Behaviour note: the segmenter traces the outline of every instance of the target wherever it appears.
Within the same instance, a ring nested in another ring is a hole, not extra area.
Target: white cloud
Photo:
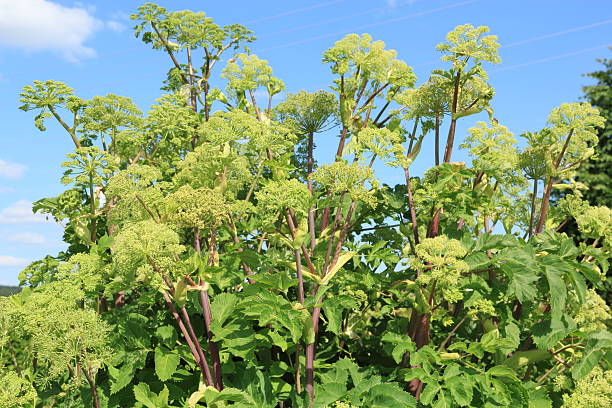
[[[88,57],[97,55],[93,49],[84,45],[85,41],[92,36],[95,31],[104,25],[95,18],[88,9],[79,6],[71,7],[66,7],[48,0],[0,0],[0,45],[30,51],[52,51],[60,53],[67,60],[75,62]]]
[[[34,214],[32,211],[32,203],[27,200],[19,200],[4,209],[0,209],[0,224],[17,224],[40,223],[47,222],[46,217],[40,214]]]
[[[111,30],[117,33],[123,32],[125,29],[126,28],[125,25],[117,21],[111,20],[106,22],[106,26]]]
[[[45,237],[41,234],[29,232],[23,232],[21,233],[16,233],[7,237],[7,240],[10,241],[24,244],[28,244],[39,245],[45,243],[46,241]]]
[[[26,266],[31,262],[26,259],[12,256],[8,255],[0,255],[0,267],[22,267]]]
[[[22,164],[16,163],[11,162],[0,159],[0,177],[10,179],[18,179],[22,177],[26,169],[26,166]]]

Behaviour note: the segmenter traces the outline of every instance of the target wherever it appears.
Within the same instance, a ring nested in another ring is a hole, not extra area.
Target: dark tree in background
[[[604,65],[601,70],[585,75],[597,79],[597,84],[583,87],[585,95],[585,100],[600,110],[600,114],[606,119],[605,127],[599,130],[599,143],[596,149],[597,157],[583,164],[577,172],[577,180],[587,185],[590,189],[584,192],[584,197],[591,205],[604,206],[612,206],[612,109],[612,59],[601,59],[597,61]]]
[[[596,155],[590,160],[581,165],[576,174],[576,180],[588,186],[588,190],[583,192],[584,199],[594,206],[612,206],[612,73],[612,59],[597,59],[603,65],[602,69],[585,75],[597,79],[597,84],[583,87],[584,99],[600,110],[600,114],[606,119],[605,127],[599,129],[599,142],[596,148]],[[573,237],[579,242],[582,238],[574,219],[570,219],[562,231]],[[604,281],[604,289],[599,293],[608,303],[612,302],[612,286]]]
[[[612,135],[612,59],[597,59],[603,65],[603,69],[584,75],[597,79],[597,84],[583,87],[584,95],[583,99],[599,109],[601,114],[606,120],[605,126],[599,129],[599,143],[595,148],[596,154],[588,161],[582,164],[577,171],[575,179],[587,186],[588,190],[583,191],[583,198],[594,206],[612,206],[612,145],[611,141]],[[574,219],[568,219],[567,223],[561,230],[579,241],[580,234]],[[558,190],[552,193],[558,199],[566,195],[563,190]]]

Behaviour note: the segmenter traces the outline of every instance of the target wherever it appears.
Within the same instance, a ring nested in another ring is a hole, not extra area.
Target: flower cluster
[[[463,295],[457,286],[462,273],[467,272],[469,268],[467,263],[461,259],[467,254],[467,250],[463,246],[458,240],[448,238],[444,234],[433,238],[426,238],[415,247],[416,256],[409,257],[409,264],[414,268],[421,271],[416,281],[422,285],[427,285],[431,283],[436,282],[437,287],[441,289],[445,299],[450,302],[455,302],[462,299]]]
[[[314,180],[323,186],[325,190],[331,193],[338,194],[347,193],[353,201],[362,201],[371,207],[375,207],[376,201],[374,194],[378,186],[377,181],[374,177],[374,171],[369,167],[362,166],[357,163],[353,163],[349,165],[343,161],[337,161],[332,164],[321,166],[314,174]],[[367,188],[368,183],[373,188]]]

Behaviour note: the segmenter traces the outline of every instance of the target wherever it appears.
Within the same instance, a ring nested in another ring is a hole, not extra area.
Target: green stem
[[[49,110],[52,114],[65,130],[69,133],[76,148],[80,148],[82,147],[78,139],[75,134],[74,129],[69,127],[56,112],[52,106],[48,106]]]
[[[460,79],[461,71],[458,71],[455,78],[454,87],[453,98],[451,110],[451,121],[447,138],[446,151],[445,149],[444,162],[446,163],[450,162],[453,147],[456,128],[456,124],[457,120],[454,116],[457,111],[457,108],[459,95]]]

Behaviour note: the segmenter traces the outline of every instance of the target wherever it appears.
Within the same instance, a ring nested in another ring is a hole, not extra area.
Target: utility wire
[[[351,31],[378,26],[404,20],[444,11],[458,7],[478,2],[483,0],[470,0],[456,3],[407,15],[385,20],[356,27],[337,33],[331,33],[311,38],[288,44],[258,50],[258,54],[268,51],[291,46],[298,45],[303,43],[310,42],[343,34],[347,31]],[[402,5],[414,3],[414,1],[406,1],[408,2],[400,4]],[[329,3],[321,3],[325,5]],[[130,63],[124,65],[132,65]]]
[[[506,71],[524,67],[537,64],[551,61],[573,56],[582,54],[601,49],[611,47],[611,44],[607,44],[580,50],[540,59],[529,61],[522,63],[508,66],[487,71],[491,73]]]
[[[335,1],[330,1],[318,4],[303,8],[297,9],[292,10],[278,14],[253,20],[243,23],[243,25],[254,24],[279,18],[284,17],[291,15],[298,14],[308,11],[320,8],[331,6],[340,3],[347,1],[345,0],[333,0]]]
[[[559,36],[580,31],[612,23],[612,19],[607,20],[598,22],[588,25],[569,29],[532,38],[504,45],[499,48],[508,48],[512,47],[526,44],[542,40]]]
[[[523,40],[501,46],[500,48],[508,48],[522,45],[593,28],[605,25],[612,23],[611,19],[598,22],[583,26],[576,27]],[[572,52],[535,60],[491,70],[488,72],[501,72],[514,69],[564,58],[582,54],[608,47],[610,45],[602,45]],[[354,30],[371,27],[387,23],[420,16],[476,2],[481,0],[473,0],[471,1],[456,3],[443,7],[379,22],[353,28]],[[278,48],[282,48],[307,42],[314,41],[320,38],[325,38],[337,35],[340,33],[332,33],[312,38],[293,43],[260,50],[262,52]],[[133,81],[133,79],[124,79],[126,80],[113,81],[104,84],[109,85]],[[440,60],[436,59],[427,62],[411,65],[415,67],[427,65]],[[140,78],[158,75],[158,73],[139,75]],[[351,15],[348,18],[378,9],[371,9],[364,12]],[[412,3],[408,1],[406,4]]]
[[[303,40],[292,42],[259,50],[259,52],[269,51],[303,44],[326,38],[342,35],[352,31],[365,29],[379,26],[393,23],[440,12],[478,2],[483,0],[470,0],[456,3],[445,6],[407,15],[389,19],[373,23],[351,28],[341,31],[308,38]]]
[[[612,23],[612,19],[598,22],[583,26],[572,28],[565,30],[538,36],[523,40],[512,43],[501,45],[500,49],[508,48],[522,45],[539,41],[546,39],[552,38],[563,35],[581,31],[605,25]],[[422,63],[411,65],[414,67],[425,66],[439,61],[439,59],[433,59]]]
[[[394,18],[349,29],[349,31],[378,26],[394,22],[422,16],[435,13],[481,1],[482,0],[470,0],[453,4],[408,15]],[[115,51],[104,55],[97,58],[98,60],[107,56],[116,55],[128,52],[139,47],[131,47],[128,49]],[[328,5],[335,2],[327,2],[312,6],[309,8],[299,9],[284,13],[283,14],[291,13],[291,14],[300,12],[315,7],[323,7],[324,5]],[[298,43],[314,41],[320,38],[326,38],[338,35],[339,33],[334,33],[304,40]],[[259,50],[260,53],[271,49],[282,48],[294,45],[294,43],[291,44]],[[7,77],[18,77],[28,75],[28,73],[21,72],[14,75],[10,75]],[[413,3],[418,0],[410,0],[406,2],[395,6],[396,7]],[[266,19],[277,18],[280,14],[274,16],[266,17]],[[131,62],[127,62],[121,65],[127,66],[131,65]],[[122,80],[116,82],[126,82],[132,80]],[[145,77],[149,75],[140,75],[138,77]],[[107,85],[115,83],[115,81],[105,84]],[[337,0],[336,3],[342,1],[347,1],[345,0]],[[346,32],[341,32],[340,34],[344,34]],[[114,66],[117,67],[116,63]]]
[[[242,25],[248,25],[280,18],[286,16],[297,14],[311,10],[325,7],[344,2],[348,0],[334,0],[309,6],[304,8],[296,9],[270,16],[264,17],[244,23]],[[142,44],[140,42],[138,45],[102,54],[90,59],[83,60],[83,62],[95,60],[94,61],[129,53],[142,48]],[[33,73],[33,71],[27,72],[21,72],[6,75],[7,78],[14,78],[23,77]],[[60,61],[46,66],[46,68],[63,66],[71,63],[64,61]]]
[[[300,26],[278,31],[273,32],[269,33],[265,33],[257,36],[258,39],[274,37],[278,35],[283,34],[299,31],[305,30],[311,28],[338,22],[352,18],[388,10],[393,10],[404,6],[411,5],[417,2],[419,0],[406,0],[408,1],[391,6],[379,7],[370,9],[356,13],[342,16],[327,20],[311,24]]]

